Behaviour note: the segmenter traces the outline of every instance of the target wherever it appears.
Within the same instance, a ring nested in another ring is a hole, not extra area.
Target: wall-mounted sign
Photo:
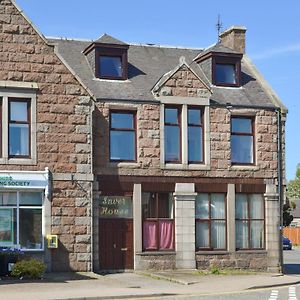
[[[21,186],[23,187],[30,186],[30,181],[22,180],[16,180],[11,176],[0,176],[0,186]]]
[[[132,199],[131,197],[115,196],[101,196],[100,199],[100,217],[103,218],[132,218],[133,213],[132,212]]]
[[[29,189],[47,189],[47,188],[49,184],[49,172],[47,168],[45,171],[33,171],[29,172],[21,171],[0,171],[0,189],[15,189],[19,188],[24,189],[28,188]]]

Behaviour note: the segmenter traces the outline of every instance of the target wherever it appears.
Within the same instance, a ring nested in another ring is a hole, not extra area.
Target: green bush
[[[14,264],[13,268],[12,269],[11,276],[19,278],[24,277],[24,278],[35,279],[41,278],[45,271],[46,267],[46,265],[42,262],[38,260],[34,259],[29,259],[31,260],[22,260]]]

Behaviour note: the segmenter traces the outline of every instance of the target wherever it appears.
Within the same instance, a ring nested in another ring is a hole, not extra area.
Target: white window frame
[[[0,99],[2,99],[2,130],[1,134],[2,138],[2,155],[0,158],[0,164],[5,164],[32,165],[36,164],[37,160],[36,145],[36,133],[37,129],[36,118],[36,94],[35,89],[36,89],[34,84],[27,84],[23,83],[21,88],[15,88],[8,86],[3,87],[3,82],[0,82]],[[30,99],[30,128],[31,128],[29,136],[30,138],[30,158],[23,158],[9,157],[8,143],[9,129],[9,123],[8,125],[9,117],[9,98]]]
[[[210,115],[209,102],[204,99],[181,98],[180,101],[175,101],[173,96],[173,100],[169,99],[160,99],[162,103],[160,107],[160,138],[161,152],[160,157],[161,165],[161,169],[188,170],[210,170]],[[165,140],[164,129],[164,121],[165,105],[174,105],[181,106],[181,150],[181,163],[165,163],[165,148],[164,144]],[[190,164],[188,161],[188,120],[187,115],[189,106],[195,107],[203,110],[204,126],[203,130],[204,154],[204,163]]]
[[[11,246],[2,246],[0,245],[2,247],[6,247],[10,248],[11,247],[20,249],[25,252],[41,252],[45,250],[45,244],[44,240],[45,232],[45,222],[44,218],[45,212],[45,197],[44,190],[33,190],[27,189],[25,190],[1,190],[0,193],[16,193],[17,195],[17,204],[13,206],[0,206],[0,209],[16,209],[17,211],[17,244],[15,244]],[[31,248],[21,248],[20,244],[18,243],[20,240],[19,226],[20,222],[20,209],[41,209],[42,215],[42,235],[41,248],[37,249]],[[36,206],[20,206],[20,193],[23,193],[22,192],[26,193],[27,192],[32,192],[41,193],[42,195],[42,205]]]

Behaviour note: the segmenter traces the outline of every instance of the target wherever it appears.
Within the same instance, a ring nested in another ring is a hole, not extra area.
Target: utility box
[[[58,236],[56,235],[48,235],[46,236],[47,242],[47,248],[51,249],[55,249],[58,248]]]

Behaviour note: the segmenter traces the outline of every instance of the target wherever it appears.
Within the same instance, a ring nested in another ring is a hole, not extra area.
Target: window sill
[[[175,249],[174,251],[153,251],[137,252],[136,255],[145,256],[155,256],[172,255],[176,255]]]
[[[226,250],[199,250],[201,251],[196,251],[195,254],[198,255],[223,255],[228,254],[230,253]]]
[[[260,169],[258,166],[254,165],[231,165],[230,168],[230,170],[245,171],[250,171],[248,170],[257,171]]]
[[[11,165],[36,165],[36,159],[32,158],[26,159],[28,158],[0,158],[0,164]]]
[[[250,250],[252,249],[248,249],[242,250],[244,249],[239,249],[234,252],[239,253],[246,253],[244,254],[251,253],[267,253],[267,250],[265,249],[256,249]]]
[[[30,253],[31,252],[32,253],[43,252],[46,250],[44,249],[21,249],[22,252]]]
[[[166,170],[201,170],[208,171],[211,169],[210,166],[211,165],[199,164],[178,164],[166,163],[168,164],[163,164],[161,165],[161,169]]]
[[[141,165],[137,162],[109,162],[108,166],[114,168],[136,168],[140,166]]]
[[[243,86],[239,86],[225,85],[218,85],[214,84],[211,86],[215,88],[226,89],[235,89],[233,90],[239,89],[243,89]]]

